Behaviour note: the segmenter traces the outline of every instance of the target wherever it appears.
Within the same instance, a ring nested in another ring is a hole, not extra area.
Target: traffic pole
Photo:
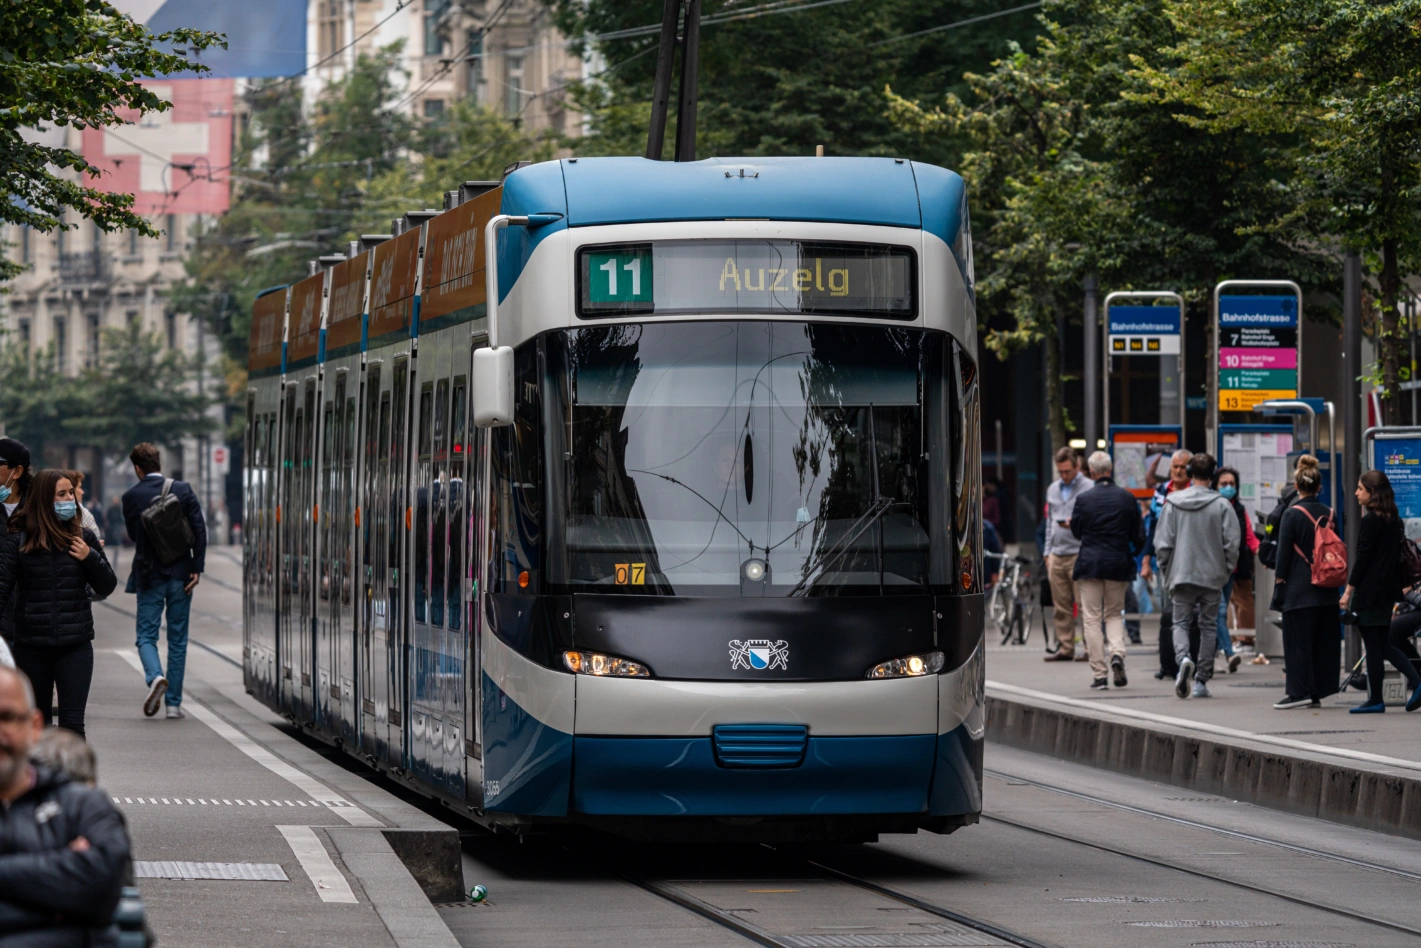
[[[660,160],[662,156],[666,124],[668,115],[671,80],[676,47],[677,27],[682,0],[664,0],[663,18],[653,92],[653,96],[646,157],[652,160]]]
[[[686,9],[682,53],[676,151],[675,160],[679,162],[696,161],[696,145],[699,51],[699,30],[701,15],[701,0],[686,0]]]
[[[1360,473],[1363,400],[1360,381],[1362,373],[1362,337],[1361,314],[1362,270],[1360,257],[1357,251],[1348,251],[1344,258],[1343,291],[1344,448],[1340,475],[1343,482],[1336,484],[1339,506],[1345,508],[1345,539],[1349,551],[1355,556],[1358,542],[1360,510],[1352,492]],[[1346,628],[1344,667],[1350,669],[1355,667],[1361,656],[1362,646],[1359,626],[1349,624]],[[1331,473],[1333,477],[1339,476],[1333,461]]]
[[[1098,279],[1093,274],[1086,277],[1083,284],[1084,294],[1083,325],[1084,366],[1083,374],[1084,392],[1084,430],[1087,457],[1097,449],[1099,437],[1100,369],[1101,355],[1097,308]]]

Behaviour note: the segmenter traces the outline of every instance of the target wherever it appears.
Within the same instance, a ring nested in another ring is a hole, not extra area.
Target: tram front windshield
[[[568,331],[553,355],[568,392],[559,401],[569,413],[565,571],[568,591],[666,596],[820,596],[917,594],[944,590],[950,571],[945,335],[912,329],[772,321],[615,324]]]

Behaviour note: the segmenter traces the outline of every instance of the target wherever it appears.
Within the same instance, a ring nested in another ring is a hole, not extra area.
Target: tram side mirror
[[[474,353],[472,396],[473,418],[476,427],[487,428],[511,425],[514,417],[514,353],[511,347],[504,346],[497,348],[478,348]]]

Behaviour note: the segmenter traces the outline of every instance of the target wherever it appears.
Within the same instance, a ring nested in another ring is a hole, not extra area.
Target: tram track
[[[879,933],[789,935],[772,931],[693,895],[669,880],[650,879],[624,873],[620,877],[628,883],[691,912],[754,943],[772,948],[815,948],[832,945],[854,946],[929,945],[937,943],[932,934],[923,932],[907,934]],[[797,864],[822,878],[862,889],[884,899],[895,902],[1018,948],[1056,948],[1051,945],[899,890],[854,875],[813,859],[796,860]],[[962,944],[952,938],[953,933],[942,933],[941,944]],[[783,856],[774,846],[765,845],[771,851]]]
[[[1105,844],[1080,839],[1017,820],[983,812],[982,820],[1009,826],[1055,840],[1062,841],[1158,867],[1209,880],[1367,924],[1415,936],[1421,937],[1421,928],[1416,927],[1334,905],[1312,898],[1294,895],[1220,874],[1178,864]]]
[[[1294,853],[1343,863],[1352,867],[1394,875],[1421,883],[1421,874],[1355,858],[1209,824],[1057,786],[1030,778],[987,768],[983,771],[985,775],[1032,787],[1094,804],[1124,811],[1238,840],[1277,848]]]

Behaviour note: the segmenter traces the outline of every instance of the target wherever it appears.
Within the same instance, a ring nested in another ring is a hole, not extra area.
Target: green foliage
[[[21,130],[45,127],[99,128],[123,124],[118,110],[162,111],[172,107],[139,83],[139,78],[205,68],[189,62],[184,53],[226,43],[215,34],[183,29],[156,35],[103,0],[12,0],[0,4],[0,220],[49,232],[61,226],[67,210],[91,219],[104,230],[133,229],[155,238],[158,234],[146,220],[133,212],[133,196],[103,193],[82,183],[85,176],[99,173],[73,150],[26,141]],[[12,278],[21,269],[8,260],[0,260],[0,279]],[[181,43],[182,48],[169,52],[159,47]]]
[[[32,355],[16,344],[0,350],[0,416],[6,421],[6,434],[24,442],[36,458],[42,457],[45,444],[79,444],[93,446],[112,456],[125,453],[142,440],[175,447],[184,438],[209,432],[212,423],[205,413],[213,400],[193,388],[195,362],[178,352],[166,350],[158,334],[144,333],[136,322],[126,328],[103,330],[99,363],[74,379],[56,373],[53,349]]]
[[[879,0],[873,3],[846,3],[783,13],[751,14],[745,5],[723,0],[707,0],[703,5],[697,135],[699,156],[812,154],[821,143],[830,155],[893,155],[946,163],[953,151],[937,139],[926,139],[889,121],[883,91],[888,84],[911,99],[945,88],[962,91],[962,72],[981,67],[1005,52],[1008,38],[1027,38],[1034,31],[1030,10],[982,22],[966,28],[899,40],[907,34],[1018,5],[1004,0]],[[592,136],[566,143],[580,154],[644,154],[658,34],[592,41],[609,65],[590,94],[573,92],[575,100],[592,116]],[[658,24],[662,15],[662,0],[553,0],[561,29],[575,38]],[[669,122],[664,155],[674,152],[674,120]],[[712,21],[745,10],[745,19]]]

